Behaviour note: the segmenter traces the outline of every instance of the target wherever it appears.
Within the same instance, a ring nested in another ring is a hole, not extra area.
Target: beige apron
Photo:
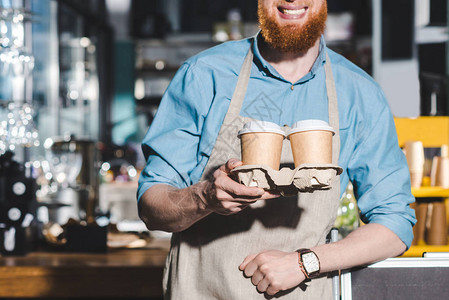
[[[339,176],[333,180],[331,190],[321,190],[310,193],[301,193],[292,197],[285,197],[257,202],[237,214],[226,216],[213,213],[182,232],[173,234],[171,249],[168,257],[164,274],[164,290],[166,299],[199,300],[221,299],[226,300],[242,300],[265,299],[267,295],[259,293],[249,279],[244,277],[238,267],[247,255],[271,249],[286,251],[294,251],[299,248],[308,248],[325,243],[326,237],[334,223],[339,205],[340,191]],[[240,158],[240,144],[237,133],[249,119],[239,115],[246,91],[253,59],[252,47],[251,46],[242,67],[234,94],[207,165],[203,174],[203,180],[218,167],[225,163],[230,158]],[[315,299],[320,300],[332,298],[332,284],[330,278],[322,277],[280,294],[280,299]],[[328,56],[325,66],[329,111],[329,122],[336,132],[333,141],[333,164],[337,164],[340,148],[338,110],[336,93],[329,58]],[[288,163],[293,162],[289,141],[285,139],[281,162]]]

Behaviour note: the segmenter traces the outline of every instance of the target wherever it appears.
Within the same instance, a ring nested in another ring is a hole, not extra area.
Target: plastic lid
[[[285,136],[285,133],[283,129],[282,131],[282,127],[274,123],[266,121],[250,121],[252,122],[245,123],[242,129],[238,132],[238,136],[248,133],[264,133],[262,132],[271,133],[276,133]]]
[[[310,119],[308,120],[304,120],[295,122],[292,127],[288,132],[287,135],[290,135],[294,133],[306,131],[320,130],[323,131],[330,131],[334,134],[336,133],[335,132],[333,128],[326,122],[322,120],[314,119]]]

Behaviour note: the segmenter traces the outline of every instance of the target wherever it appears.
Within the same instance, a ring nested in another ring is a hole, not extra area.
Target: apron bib
[[[309,248],[325,243],[327,235],[334,224],[339,205],[340,191],[340,177],[336,175],[329,190],[318,190],[311,193],[303,193],[290,197],[284,197],[256,202],[237,214],[225,216],[213,213],[198,222],[183,232],[173,233],[170,252],[167,259],[163,283],[165,299],[186,300],[209,300],[213,299],[230,300],[245,300],[266,299],[265,294],[259,293],[249,279],[245,277],[238,267],[248,255],[271,249],[286,251],[294,251],[299,248]],[[240,143],[237,133],[250,118],[240,116],[240,111],[245,95],[253,61],[252,45],[249,50],[242,67],[232,99],[212,152],[203,174],[202,180],[206,179],[212,172],[232,158],[240,158]],[[280,292],[280,299],[290,300],[313,299],[320,300],[333,298],[331,278],[321,277],[287,291]],[[336,92],[328,55],[325,66],[329,116],[329,122],[336,132],[333,138],[333,164],[337,165],[340,149],[338,106]],[[282,152],[281,163],[293,166],[290,142],[285,138]]]

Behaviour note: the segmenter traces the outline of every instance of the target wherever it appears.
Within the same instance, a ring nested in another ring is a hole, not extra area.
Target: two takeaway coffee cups
[[[244,165],[265,165],[270,167],[275,170],[279,170],[282,151],[283,142],[286,137],[290,140],[295,167],[297,167],[302,164],[328,164],[332,163],[332,137],[335,133],[333,129],[327,122],[320,120],[304,120],[294,123],[290,130],[286,132],[278,125],[274,123],[265,121],[254,121],[246,123],[243,128],[238,133],[241,143],[242,161]]]

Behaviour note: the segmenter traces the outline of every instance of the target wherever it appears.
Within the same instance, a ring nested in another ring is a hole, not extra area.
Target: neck
[[[319,53],[320,39],[318,39],[312,47],[303,53],[295,53],[283,52],[273,48],[262,39],[260,39],[258,44],[261,55],[267,62],[271,64],[282,77],[293,83],[305,76],[311,69]]]

